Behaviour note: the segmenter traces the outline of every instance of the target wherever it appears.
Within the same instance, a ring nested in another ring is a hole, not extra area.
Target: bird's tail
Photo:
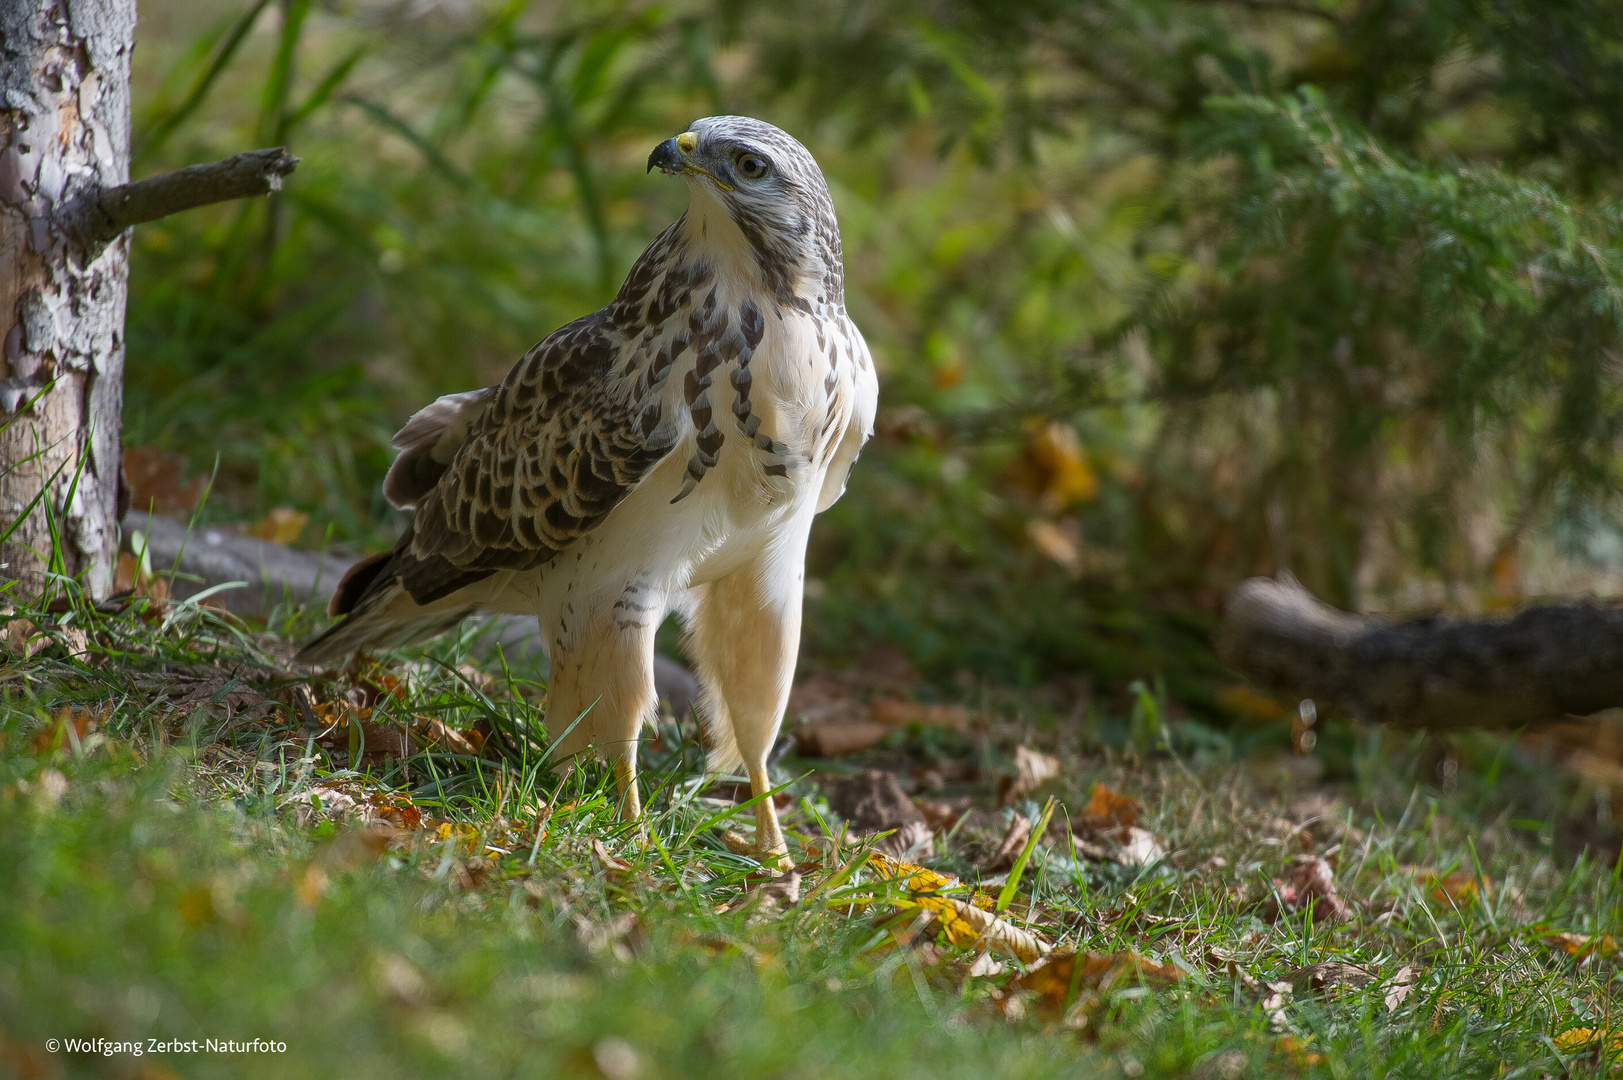
[[[328,606],[328,614],[345,618],[303,647],[296,658],[299,662],[314,665],[329,665],[363,649],[389,649],[440,634],[474,612],[474,606],[437,601],[424,606],[414,602],[393,572],[393,553],[386,553],[360,561],[346,573]]]

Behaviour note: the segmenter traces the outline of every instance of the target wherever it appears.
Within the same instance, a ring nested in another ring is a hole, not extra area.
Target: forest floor
[[[1195,1076],[1542,1076],[1604,1074],[1623,1047],[1623,1024],[1610,1021],[1623,903],[1606,781],[1558,769],[1535,740],[1469,736],[1444,744],[1339,722],[1324,726],[1314,755],[1291,755],[1280,725],[1251,740],[1200,726],[1146,689],[1125,703],[973,689],[943,702],[892,657],[853,671],[805,672],[790,715],[805,722],[775,769],[795,871],[774,876],[742,852],[754,821],[746,792],[725,778],[705,780],[692,723],[662,722],[645,749],[643,826],[620,824],[608,773],[593,765],[560,778],[545,757],[540,685],[496,663],[473,668],[450,641],[417,660],[319,678],[290,667],[285,641],[193,604],[142,599],[111,613],[60,604],[5,623],[0,755],[0,1076],[686,1077]]]

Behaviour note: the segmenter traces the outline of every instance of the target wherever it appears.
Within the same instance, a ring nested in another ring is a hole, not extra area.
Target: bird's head
[[[685,177],[692,193],[693,207],[702,220],[711,206],[726,213],[749,248],[767,286],[785,298],[808,288],[834,303],[843,302],[841,257],[838,230],[826,182],[814,158],[797,140],[772,125],[748,117],[718,116],[696,120],[686,131],[657,145],[648,160],[648,169]]]

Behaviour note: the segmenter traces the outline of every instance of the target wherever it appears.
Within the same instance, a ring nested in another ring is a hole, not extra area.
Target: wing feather
[[[416,496],[417,515],[395,549],[393,570],[401,584],[418,604],[430,603],[499,571],[533,570],[596,528],[678,443],[679,425],[660,423],[659,385],[623,376],[625,368],[652,359],[646,342],[616,323],[612,307],[564,327],[533,349],[485,399],[464,440],[431,489]]]

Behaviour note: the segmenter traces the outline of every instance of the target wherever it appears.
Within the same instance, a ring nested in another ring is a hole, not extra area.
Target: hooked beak
[[[684,156],[693,150],[697,143],[696,137],[689,131],[660,143],[649,156],[647,171],[651,172],[656,167],[669,176],[679,174],[689,168]]]
[[[733,192],[733,187],[706,169],[688,160],[688,156],[697,148],[698,138],[691,130],[657,145],[648,160],[648,171],[658,168],[667,175],[696,174],[707,177],[724,191]]]

